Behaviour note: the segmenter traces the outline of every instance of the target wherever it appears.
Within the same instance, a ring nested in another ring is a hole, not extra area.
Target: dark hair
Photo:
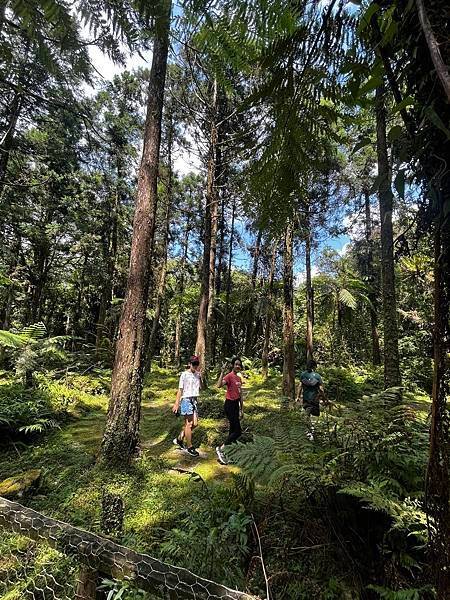
[[[232,358],[231,363],[232,369],[237,361],[239,361],[241,365],[242,368],[242,365],[243,367],[241,358],[238,356]]]
[[[310,371],[314,370],[317,366],[317,362],[314,360],[312,359],[307,362],[307,370]]]

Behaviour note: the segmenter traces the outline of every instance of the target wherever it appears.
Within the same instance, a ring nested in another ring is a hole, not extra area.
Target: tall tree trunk
[[[177,312],[175,330],[175,338],[174,359],[175,365],[179,366],[181,362],[180,348],[181,344],[182,322],[183,301],[184,289],[184,274],[187,261],[189,244],[190,220],[188,219],[186,226],[182,248],[183,248],[182,257],[180,268],[181,273],[178,288],[178,293]]]
[[[374,365],[381,365],[381,354],[378,329],[378,317],[376,308],[377,298],[375,287],[375,278],[373,264],[373,256],[372,225],[371,215],[370,196],[369,189],[364,189],[365,209],[365,230],[366,254],[365,275],[369,284],[369,291],[368,296],[370,303],[369,309],[371,325],[372,351],[372,361]]]
[[[264,333],[264,339],[262,353],[262,374],[265,380],[268,375],[268,359],[270,340],[272,313],[272,305],[273,289],[277,251],[277,243],[275,242],[273,247],[271,263],[268,282],[267,302],[267,306],[265,318]]]
[[[13,98],[10,108],[10,115],[8,124],[5,132],[0,140],[0,197],[4,187],[11,149],[12,148],[17,124],[23,103],[23,97],[21,93],[16,92]]]
[[[216,150],[218,138],[217,117],[217,80],[213,82],[212,103],[212,109],[207,177],[206,201],[204,227],[204,242],[200,304],[197,325],[197,338],[194,352],[200,357],[200,367],[206,381],[207,370],[209,361],[207,354],[209,347],[207,338],[208,328],[208,318],[211,314],[209,310],[213,292],[210,287],[214,280],[217,231],[217,215],[218,209],[215,182],[216,172]]]
[[[382,289],[383,311],[384,345],[384,382],[386,388],[401,385],[398,344],[398,333],[393,244],[393,231],[392,220],[393,198],[391,183],[391,171],[389,163],[386,135],[386,118],[384,100],[384,87],[378,87],[376,93],[376,118],[377,140],[378,174],[380,178],[379,193],[380,217],[381,221]]]
[[[172,203],[172,177],[171,158],[169,158],[169,170],[167,190],[167,200],[165,216],[164,220],[165,224],[165,231],[162,252],[162,262],[159,275],[158,286],[155,304],[155,313],[152,322],[148,345],[149,361],[151,360],[155,350],[156,340],[160,319],[166,284],[167,270],[167,265],[169,238]]]
[[[306,281],[306,339],[307,361],[313,360],[313,334],[314,314],[313,293],[311,271],[311,232],[309,224],[309,217],[307,214],[307,222],[308,220],[305,242],[305,259]]]
[[[123,147],[115,147],[116,158],[117,180],[116,189],[108,208],[107,230],[103,246],[104,250],[104,260],[107,267],[106,278],[103,283],[99,313],[96,329],[96,355],[98,355],[102,345],[103,340],[107,334],[105,323],[108,309],[110,309],[113,298],[117,258],[118,242],[119,213],[120,207],[125,204],[126,199],[123,192],[123,185],[125,175],[122,154]],[[112,331],[110,327],[109,334],[112,340],[113,338]]]
[[[249,356],[253,353],[254,337],[253,333],[254,331],[253,323],[254,317],[254,300],[258,270],[259,260],[261,248],[262,234],[262,229],[259,229],[257,235],[253,259],[253,264],[251,280],[251,301],[249,307],[247,318],[247,327],[245,341],[245,348],[244,350],[245,356]]]
[[[448,103],[450,103],[450,76],[448,68],[443,59],[441,54],[439,42],[436,38],[422,0],[416,0],[416,5],[420,23],[430,54],[435,70],[444,90]]]
[[[119,328],[115,359],[112,376],[111,393],[106,424],[102,442],[102,460],[113,463],[128,463],[137,450],[139,441],[139,428],[145,352],[145,322],[149,291],[150,262],[152,258],[150,252],[154,236],[157,202],[157,186],[160,148],[162,112],[167,62],[171,4],[169,0],[164,7],[165,13],[157,21],[149,86],[143,152],[138,177],[138,186],[133,228],[133,233],[127,287]]]
[[[429,458],[426,481],[426,507],[429,523],[430,545],[430,563],[433,569],[438,600],[447,600],[450,587],[450,571],[449,567],[450,547],[450,495],[449,472],[450,448],[450,413],[447,401],[449,390],[449,372],[448,355],[450,351],[450,331],[449,323],[450,301],[450,224],[448,215],[444,218],[443,209],[435,224],[434,276],[434,364]]]
[[[234,352],[234,346],[232,342],[232,330],[230,324],[230,299],[232,284],[232,258],[233,254],[234,232],[236,205],[236,200],[233,196],[231,223],[228,257],[227,280],[225,301],[224,314],[224,321],[222,345],[222,355],[225,356],[226,354]]]
[[[294,341],[294,323],[293,300],[293,224],[291,219],[286,226],[285,233],[283,257],[283,272],[284,276],[283,287],[283,379],[282,383],[283,395],[292,400],[295,400],[295,364]]]

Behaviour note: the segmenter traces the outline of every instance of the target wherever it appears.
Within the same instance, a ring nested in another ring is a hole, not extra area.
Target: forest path
[[[177,525],[186,513],[205,503],[205,489],[198,479],[190,476],[191,472],[200,475],[210,492],[227,485],[237,467],[220,465],[217,460],[215,446],[226,438],[227,424],[223,416],[224,390],[217,390],[211,380],[211,388],[202,392],[199,405],[200,419],[194,434],[194,444],[199,447],[200,458],[192,458],[173,445],[173,439],[181,429],[182,420],[174,416],[171,410],[176,394],[179,372],[156,368],[146,377],[142,400],[141,441],[142,455],[128,470],[107,468],[96,463],[106,417],[108,397],[103,394],[80,398],[80,403],[72,418],[58,429],[37,437],[25,447],[19,446],[20,457],[12,448],[0,457],[0,477],[5,478],[23,471],[37,468],[42,470],[42,484],[36,494],[22,500],[25,504],[48,515],[92,531],[100,531],[102,489],[122,495],[125,507],[123,542],[140,550],[159,555],[159,545],[170,529]],[[280,376],[275,376],[264,383],[259,375],[251,374],[245,381],[245,387],[248,391],[245,407],[244,429],[253,434],[271,434],[280,406]]]

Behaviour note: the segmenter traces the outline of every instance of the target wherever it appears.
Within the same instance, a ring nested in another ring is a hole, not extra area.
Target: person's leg
[[[184,438],[187,446],[189,449],[192,445],[192,432],[193,414],[190,414],[185,416],[184,434]]]
[[[228,404],[226,404],[226,415],[230,423],[229,434],[226,441],[225,441],[224,445],[229,445],[235,442],[239,438],[242,433],[239,416],[239,401],[228,401]]]

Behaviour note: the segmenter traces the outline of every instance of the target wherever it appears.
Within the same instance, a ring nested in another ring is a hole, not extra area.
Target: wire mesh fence
[[[18,600],[24,598],[40,600],[90,600],[101,597],[111,599],[140,598],[148,600],[167,599],[230,600],[259,600],[254,596],[229,588],[198,576],[185,569],[168,564],[118,544],[108,539],[45,516],[18,503],[0,497],[0,600]]]

